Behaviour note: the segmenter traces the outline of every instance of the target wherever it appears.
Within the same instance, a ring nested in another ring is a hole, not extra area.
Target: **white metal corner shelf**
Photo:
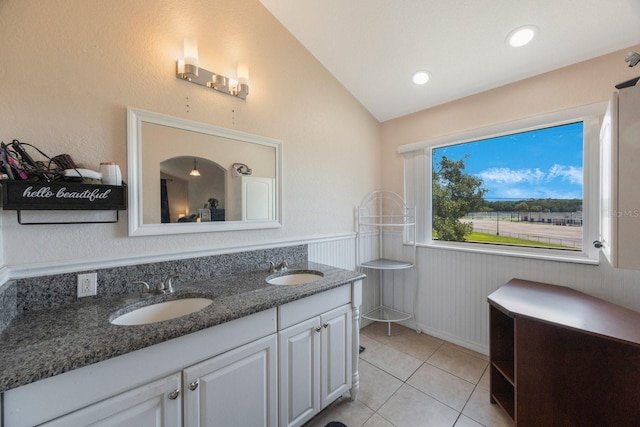
[[[388,335],[391,331],[391,324],[408,320],[415,317],[415,305],[417,301],[418,291],[417,276],[414,281],[413,310],[414,314],[407,313],[384,305],[384,271],[391,270],[407,270],[415,267],[416,255],[416,240],[415,207],[407,207],[402,197],[395,193],[387,191],[374,191],[365,197],[361,204],[356,209],[356,263],[359,270],[378,270],[379,290],[380,305],[364,314],[363,318],[373,321],[387,323]],[[406,275],[402,284],[406,284]]]

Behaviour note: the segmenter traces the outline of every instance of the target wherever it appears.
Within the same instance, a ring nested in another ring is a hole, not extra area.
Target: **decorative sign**
[[[126,186],[116,186],[61,182],[23,181],[1,181],[2,191],[3,209],[8,210],[126,210]]]

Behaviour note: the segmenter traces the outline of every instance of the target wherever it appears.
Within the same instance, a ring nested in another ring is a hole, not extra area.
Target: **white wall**
[[[2,212],[3,264],[28,275],[31,267],[99,260],[125,260],[134,256],[220,250],[353,232],[353,208],[365,194],[379,187],[380,141],[378,122],[279,24],[257,0],[192,1],[156,0],[3,0],[0,4],[0,138],[6,142],[15,138],[35,145],[51,156],[68,152],[78,163],[95,170],[101,161],[116,161],[127,175],[126,140],[126,106],[130,106],[283,140],[284,225],[283,229],[128,238],[126,214],[114,225],[19,226],[14,212]],[[244,62],[249,69],[250,93],[246,102],[178,80],[175,76],[175,60],[181,56],[184,37],[198,38],[200,63],[205,68],[233,76],[237,62]]]

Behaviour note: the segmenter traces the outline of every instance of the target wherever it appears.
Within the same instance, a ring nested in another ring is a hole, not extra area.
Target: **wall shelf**
[[[2,191],[2,209],[7,210],[12,210],[16,211],[19,224],[23,225],[42,224],[67,224],[90,223],[116,223],[119,219],[118,211],[127,209],[127,187],[125,183],[120,186],[64,182],[22,181],[6,180],[0,183]],[[115,219],[107,221],[37,222],[23,222],[22,217],[22,211],[81,211],[93,211],[98,210],[115,212]]]

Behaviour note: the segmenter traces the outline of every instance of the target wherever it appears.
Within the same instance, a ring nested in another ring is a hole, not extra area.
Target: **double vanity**
[[[350,391],[354,399],[358,386],[359,312],[363,274],[309,262],[290,266],[287,271],[272,273],[266,271],[246,272],[185,283],[175,279],[172,292],[143,292],[145,285],[134,293],[98,298],[57,307],[19,314],[2,334],[0,386],[4,427],[40,425],[54,426],[85,425],[100,421],[110,425],[162,425],[181,426],[235,425],[300,426],[337,398]]]

